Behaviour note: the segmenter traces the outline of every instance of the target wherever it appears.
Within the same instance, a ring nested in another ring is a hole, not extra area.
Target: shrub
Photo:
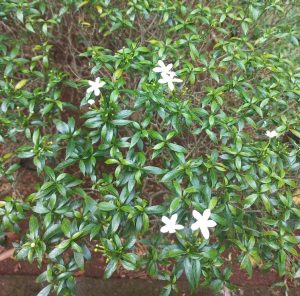
[[[251,275],[255,265],[265,270],[275,269],[285,280],[299,275],[299,252],[297,248],[300,211],[294,192],[299,180],[300,99],[299,36],[299,1],[267,0],[224,1],[137,0],[127,1],[93,0],[31,1],[8,0],[0,2],[1,45],[0,140],[8,151],[0,157],[0,176],[15,185],[22,158],[32,160],[38,176],[36,191],[28,196],[15,192],[0,201],[1,231],[18,230],[21,220],[30,220],[27,232],[16,246],[16,258],[38,263],[47,262],[47,270],[38,277],[38,281],[49,283],[38,295],[47,295],[52,290],[61,295],[73,294],[75,271],[83,268],[94,248],[107,258],[105,277],[109,278],[120,265],[129,270],[144,269],[151,277],[166,281],[162,294],[168,296],[184,273],[193,290],[199,286],[209,286],[216,291],[225,286],[231,288],[232,263],[224,259],[232,251],[241,267]]]

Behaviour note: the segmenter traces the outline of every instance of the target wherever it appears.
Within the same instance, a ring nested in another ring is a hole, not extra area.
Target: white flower
[[[267,130],[269,131],[266,131],[265,135],[270,138],[278,137],[279,135],[275,130],[271,131]]]
[[[175,230],[180,230],[184,228],[184,226],[177,224],[176,223],[177,218],[178,216],[177,214],[173,214],[170,219],[165,216],[162,217],[162,222],[166,224],[165,226],[161,227],[160,231],[163,233],[174,233],[177,231]]]
[[[95,104],[95,100],[93,99],[89,99],[88,102],[89,105],[94,105]]]
[[[193,211],[192,213],[194,217],[197,221],[191,225],[191,229],[194,231],[198,229],[200,229],[200,230],[202,234],[205,239],[209,239],[209,235],[210,235],[208,228],[210,227],[214,227],[217,225],[215,221],[211,220],[208,220],[211,214],[211,213],[210,209],[206,209],[203,213],[203,215],[201,215],[198,211],[194,210]]]
[[[101,81],[99,77],[97,77],[95,81],[88,81],[88,82],[90,86],[87,90],[87,93],[91,93],[94,92],[95,96],[99,96],[100,94],[100,88],[105,85],[105,82]]]
[[[174,73],[171,69],[173,66],[173,64],[169,64],[166,66],[163,61],[159,60],[157,64],[160,66],[154,68],[153,71],[159,73],[161,73],[161,75],[171,75],[169,74]]]
[[[171,72],[169,75],[161,74],[162,78],[157,81],[162,84],[167,83],[170,90],[173,91],[174,89],[174,82],[182,82],[182,80],[176,77],[175,78],[176,74],[175,72]]]
[[[176,77],[176,73],[173,71],[171,71],[173,64],[171,64],[165,65],[163,61],[159,60],[158,63],[158,67],[156,67],[152,70],[155,72],[160,73],[161,77],[158,82],[162,84],[163,84],[167,83],[170,90],[173,91],[174,89],[174,82],[182,82],[182,80]]]

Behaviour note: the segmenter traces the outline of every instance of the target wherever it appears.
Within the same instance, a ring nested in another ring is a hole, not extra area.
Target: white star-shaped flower
[[[175,83],[180,82],[182,82],[182,80],[176,77],[176,73],[175,72],[171,72],[169,75],[161,74],[162,78],[157,81],[162,84],[163,84],[167,83],[170,90],[173,91],[174,89],[174,81]]]
[[[90,86],[87,90],[87,93],[92,93],[93,91],[95,96],[99,96],[100,94],[100,88],[105,85],[105,82],[101,81],[99,77],[97,77],[95,81],[88,81],[88,82]]]
[[[270,138],[278,137],[279,135],[275,130],[269,131],[270,130],[266,131],[265,135]]]
[[[95,100],[94,99],[90,99],[87,101],[89,105],[94,105],[95,104]]]
[[[171,71],[171,70],[173,66],[173,64],[169,64],[166,66],[162,60],[159,60],[157,64],[158,64],[158,67],[156,67],[152,70],[157,73],[161,73],[161,75],[169,75],[175,72]]]
[[[193,211],[192,213],[194,217],[197,221],[191,225],[191,229],[194,231],[198,229],[200,229],[200,230],[202,234],[205,239],[209,239],[210,234],[208,228],[210,227],[214,227],[217,225],[215,221],[211,220],[208,220],[211,214],[211,213],[210,209],[206,209],[203,213],[203,215],[201,215],[198,211],[194,210]]]
[[[162,217],[162,222],[165,223],[165,226],[161,227],[160,231],[163,233],[174,233],[177,231],[175,230],[180,230],[184,228],[185,227],[179,224],[176,224],[176,221],[178,216],[177,214],[173,214],[170,219],[165,216]]]

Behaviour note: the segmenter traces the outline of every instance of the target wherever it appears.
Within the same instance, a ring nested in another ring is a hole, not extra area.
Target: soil
[[[236,264],[233,269],[232,283],[238,286],[268,287],[282,280],[273,272],[264,273],[257,269],[253,273],[252,279],[248,277],[247,273],[239,269]],[[17,261],[12,258],[8,258],[0,263],[0,275],[39,275],[47,267],[44,265],[40,268],[35,264],[30,264],[24,261]],[[84,272],[77,272],[76,275],[97,278],[103,278],[103,275],[105,267],[105,259],[98,253],[93,253],[91,260],[86,263],[85,270]],[[146,274],[142,271],[138,272],[129,272],[123,269],[124,268],[119,268],[113,276],[115,278],[129,278],[131,279],[136,278],[145,279],[147,278]]]
[[[93,278],[81,277],[77,281],[75,296],[126,296],[158,296],[164,285],[164,282],[158,281],[139,279],[122,280],[118,279],[102,280]],[[33,276],[16,276],[12,277],[8,276],[0,276],[0,296],[36,296],[41,289],[39,285],[35,283]],[[284,291],[280,290],[260,288],[245,287],[239,289],[232,293],[226,290],[222,291],[218,296],[279,296],[284,295]],[[182,281],[178,286],[179,290],[178,294],[171,294],[175,296],[186,296],[190,295],[199,296],[215,296],[209,289],[203,289],[197,290],[194,294],[190,294],[187,282]],[[289,291],[289,296],[299,296],[298,290],[294,289]]]

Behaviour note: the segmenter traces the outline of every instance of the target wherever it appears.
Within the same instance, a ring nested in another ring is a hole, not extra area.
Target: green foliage
[[[268,0],[224,1],[137,0],[127,1],[93,0],[34,1],[0,0],[0,118],[0,141],[3,145],[13,143],[11,151],[0,156],[0,177],[15,184],[21,159],[32,160],[40,180],[36,192],[28,196],[5,196],[0,202],[0,232],[19,229],[19,222],[29,220],[27,233],[16,247],[16,258],[48,263],[47,270],[39,276],[38,281],[49,283],[38,295],[44,296],[54,291],[59,295],[71,295],[75,284],[74,273],[85,265],[95,247],[108,259],[104,277],[109,278],[120,265],[129,270],[145,269],[151,277],[167,281],[162,296],[177,290],[176,282],[184,273],[192,289],[202,286],[209,286],[216,291],[225,286],[232,288],[230,281],[232,264],[224,259],[228,251],[233,250],[241,267],[251,275],[255,265],[264,270],[276,269],[280,276],[299,277],[299,252],[296,247],[300,240],[296,233],[300,226],[300,207],[293,200],[293,192],[299,185],[300,104],[299,23],[300,8],[298,1]],[[193,208],[201,213],[208,208],[212,210],[211,217],[217,224],[210,240],[204,240],[199,232],[190,231]],[[176,83],[174,92],[159,82],[159,74],[152,71],[159,60],[174,64],[174,70],[183,83]],[[161,217],[176,214],[184,229],[172,234],[160,234]],[[86,91],[94,77],[100,77],[103,82],[100,97]],[[275,130],[279,136],[270,139],[266,136],[267,130]]]

